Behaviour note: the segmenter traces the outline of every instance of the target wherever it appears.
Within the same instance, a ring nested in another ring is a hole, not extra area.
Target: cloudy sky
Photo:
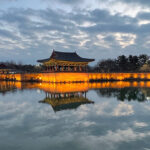
[[[80,56],[90,58],[95,58],[96,61],[107,58],[114,58],[122,54],[127,55],[131,54],[133,55],[146,54],[150,55],[150,0],[31,0],[0,0],[0,61],[9,61],[13,60],[19,62],[30,64],[37,64],[35,60],[39,59],[48,58],[53,50],[71,52],[76,51]]]

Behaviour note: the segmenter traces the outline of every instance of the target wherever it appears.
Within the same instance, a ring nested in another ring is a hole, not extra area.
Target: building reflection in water
[[[15,92],[17,88],[17,86],[16,88],[14,81],[13,83],[11,82],[0,82],[0,94],[4,95],[8,92]]]
[[[46,94],[45,98],[39,102],[43,103],[50,104],[54,110],[55,111],[57,111],[69,109],[75,109],[84,104],[90,104],[95,103],[86,97],[86,93],[91,89],[94,89],[100,97],[116,97],[118,100],[123,101],[127,100],[130,101],[134,100],[137,101],[142,102],[150,99],[150,81],[144,82],[128,82],[120,81],[118,82],[109,82],[89,83],[86,82],[84,83],[43,83],[15,82],[0,82],[0,94],[6,94],[6,93],[11,91],[12,92],[16,91],[16,89],[20,90],[24,90],[26,89],[30,90],[35,89],[39,89],[45,92]]]
[[[68,93],[50,93],[46,92],[46,96],[44,100],[40,101],[40,103],[45,103],[50,104],[55,112],[68,109],[77,109],[80,105],[87,104],[91,104],[95,102],[92,101],[87,99],[86,96],[86,91],[84,92],[76,92],[70,93],[72,92]]]

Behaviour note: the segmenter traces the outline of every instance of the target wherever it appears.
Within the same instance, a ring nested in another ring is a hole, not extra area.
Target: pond
[[[112,150],[149,150],[150,148],[150,82],[122,82],[83,83],[54,84],[46,83],[1,82],[0,83],[0,150],[25,150],[29,149],[36,150]]]

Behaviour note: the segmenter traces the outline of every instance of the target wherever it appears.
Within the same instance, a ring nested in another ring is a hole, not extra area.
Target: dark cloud
[[[7,4],[10,3],[8,4],[18,2],[18,0],[0,0],[0,4],[3,5],[3,4]],[[1,6],[0,5],[0,7],[1,7]]]
[[[81,27],[80,29],[87,32],[94,33],[104,33],[102,32],[106,33],[113,32],[113,33],[115,32],[130,33],[135,33],[136,31],[137,26],[135,29],[135,26],[129,25],[125,25],[111,24],[106,25],[108,24],[100,25],[102,24],[97,24],[91,27]]]
[[[19,0],[0,0],[0,2],[12,2],[17,1]]]
[[[68,5],[76,5],[84,3],[84,0],[50,0],[52,1],[46,0],[41,0],[48,3],[52,3],[50,4],[54,3],[58,3]]]
[[[140,12],[137,16],[138,19],[146,20],[150,20],[150,13],[148,12]]]
[[[127,16],[122,16],[119,14],[112,15],[109,11],[97,9],[93,10],[82,10],[68,13],[64,11],[60,10],[58,11],[50,9],[41,10],[25,9],[10,9],[5,11],[1,11],[0,16],[0,53],[4,52],[3,53],[3,57],[5,59],[4,54],[8,54],[9,50],[13,51],[10,56],[7,55],[7,58],[11,60],[15,58],[24,62],[36,63],[36,59],[44,58],[50,55],[52,49],[64,51],[73,51],[77,50],[80,55],[86,57],[93,57],[98,60],[104,57],[116,57],[121,54],[133,54],[146,53],[148,49],[146,41],[150,40],[149,38],[150,28],[150,24],[140,25],[138,23],[139,20],[149,19],[150,13],[140,13],[134,18]],[[2,59],[1,56],[0,54],[0,59]]]
[[[70,4],[76,4],[81,3],[85,0],[55,0],[61,3]]]
[[[150,5],[150,1],[148,0],[118,0],[118,1],[127,3],[130,4],[128,3],[135,4],[139,4],[143,6],[149,6]]]
[[[17,39],[15,40],[19,39],[15,36],[15,34],[7,30],[2,29],[4,30],[0,29],[0,36],[2,37],[6,37],[12,39]]]

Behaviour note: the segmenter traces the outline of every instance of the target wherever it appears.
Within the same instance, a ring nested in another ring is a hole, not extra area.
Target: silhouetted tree
[[[128,58],[124,55],[120,56],[119,56],[117,60],[119,71],[124,72],[124,71],[128,71]]]
[[[143,54],[138,56],[129,55],[128,57],[124,55],[119,56],[117,59],[110,59],[102,60],[97,64],[99,65],[95,66],[95,71],[102,72],[137,72],[142,71],[141,67],[142,67],[146,64],[150,65],[149,57],[146,55]],[[146,69],[145,71],[147,71]]]
[[[140,55],[139,56],[139,64],[141,68],[148,60],[148,56],[144,54]]]
[[[137,71],[138,70],[140,65],[139,62],[139,58],[136,56],[129,55],[128,60],[128,70],[134,72],[132,71]]]
[[[116,60],[110,59],[106,59],[108,60],[102,60],[99,64],[100,72],[112,72],[117,71],[118,67],[117,62],[116,64]]]

